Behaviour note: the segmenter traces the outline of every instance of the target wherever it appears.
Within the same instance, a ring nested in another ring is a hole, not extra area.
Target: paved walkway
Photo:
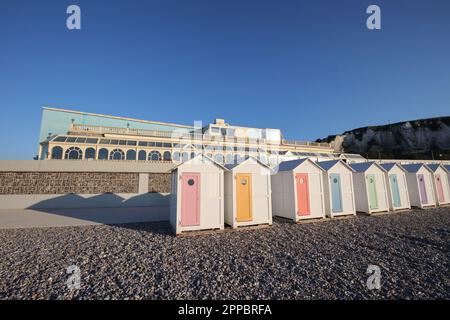
[[[0,229],[19,228],[44,227],[75,226],[86,225],[113,224],[152,221],[163,221],[169,219],[169,207],[131,207],[129,208],[113,208],[71,209],[36,210],[26,209],[8,209],[0,210]]]

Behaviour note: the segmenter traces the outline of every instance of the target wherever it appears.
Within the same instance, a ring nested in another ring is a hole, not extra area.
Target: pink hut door
[[[181,200],[181,226],[198,226],[200,223],[200,173],[182,173],[182,177]]]
[[[297,173],[296,175],[297,193],[297,201],[298,211],[297,213],[299,216],[310,215],[310,203],[309,198],[310,200],[308,181],[308,174],[301,173]]]
[[[439,174],[436,174],[435,177],[436,181],[436,185],[438,193],[438,198],[440,203],[445,202],[444,192],[443,189],[442,182],[441,178]]]

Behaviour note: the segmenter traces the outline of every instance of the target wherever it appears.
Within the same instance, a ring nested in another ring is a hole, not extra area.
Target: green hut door
[[[366,177],[367,181],[367,185],[369,193],[369,206],[371,210],[378,209],[378,203],[376,186],[375,175],[373,174],[368,174]]]

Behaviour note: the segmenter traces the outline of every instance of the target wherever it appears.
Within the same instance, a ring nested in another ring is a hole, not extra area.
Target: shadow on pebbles
[[[173,237],[168,223],[144,223],[108,226],[94,226],[0,230],[0,299],[438,299],[449,299],[449,263],[450,208],[440,208],[374,216],[359,216],[349,219],[324,221],[305,224],[294,224],[276,218],[271,228],[249,230],[188,237]],[[366,283],[369,276],[366,272],[369,265],[377,265],[381,271],[381,289],[369,290]],[[68,279],[76,279],[66,272],[69,266],[79,267],[79,289],[67,286]]]

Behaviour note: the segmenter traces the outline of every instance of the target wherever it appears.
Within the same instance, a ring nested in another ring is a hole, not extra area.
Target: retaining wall
[[[78,208],[114,208],[137,207],[161,207],[169,206],[170,179],[170,170],[174,165],[141,162],[115,161],[59,160],[45,160],[43,161],[0,161],[0,209],[55,209]]]

